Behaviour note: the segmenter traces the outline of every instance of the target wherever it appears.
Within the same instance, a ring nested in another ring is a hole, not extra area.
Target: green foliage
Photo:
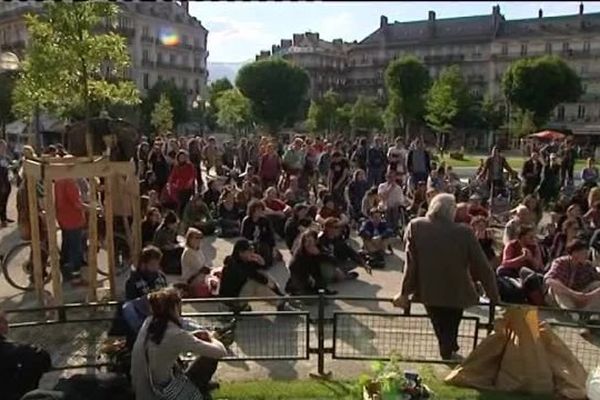
[[[307,123],[310,130],[330,133],[338,128],[338,110],[340,103],[339,95],[330,90],[325,93],[322,99],[315,101],[311,101],[307,118]]]
[[[353,131],[358,132],[370,132],[375,129],[380,129],[382,126],[382,113],[374,98],[359,96],[354,104],[352,108],[352,114],[350,122]]]
[[[386,128],[391,131],[396,131],[405,121],[406,134],[409,135],[408,126],[410,122],[420,121],[423,117],[425,112],[425,100],[427,92],[430,86],[430,78],[427,68],[416,58],[412,56],[408,56],[391,62],[386,69],[385,74],[385,83],[390,100],[385,113]]]
[[[346,103],[336,109],[337,120],[336,129],[341,133],[350,133],[352,126],[351,127],[352,114],[353,104]]]
[[[22,69],[14,91],[14,103],[13,108],[16,114],[22,117],[29,117],[37,106],[52,113],[69,116],[77,109],[84,109],[89,116],[91,103],[98,103],[105,107],[114,104],[139,104],[139,94],[134,83],[123,78],[126,70],[130,65],[130,58],[125,38],[114,33],[97,33],[104,18],[114,17],[118,12],[118,6],[107,2],[46,2],[46,13],[38,15],[26,15],[26,23],[30,37],[25,59],[22,64]],[[112,78],[107,79],[107,71]]]
[[[495,131],[505,124],[505,109],[502,103],[495,101],[491,96],[487,96],[478,104],[478,108],[482,126],[486,128],[491,131]]]
[[[541,57],[521,59],[510,65],[503,78],[503,86],[504,94],[511,104],[515,105],[521,109],[532,112],[535,125],[541,126],[546,122],[553,109],[561,103],[577,101],[583,92],[581,80],[577,73],[570,68],[565,61],[555,56],[545,56]]]
[[[231,82],[226,78],[221,78],[211,83],[209,90],[209,100],[210,104],[214,106],[218,108],[217,101],[220,95],[225,92],[234,88]]]
[[[239,71],[235,84],[246,98],[250,99],[252,112],[257,121],[265,126],[271,133],[275,133],[284,123],[291,124],[300,117],[298,111],[307,93],[309,86],[309,77],[304,70],[281,59],[267,59],[247,64]]]
[[[167,95],[163,93],[158,101],[155,105],[150,119],[152,125],[155,129],[157,134],[161,135],[165,135],[173,129],[173,108]]]
[[[537,127],[535,121],[534,113],[530,111],[516,109],[518,110],[511,112],[510,129],[510,133],[515,137],[520,137],[528,135],[537,131]]]
[[[425,118],[429,126],[436,132],[440,134],[450,134],[455,128],[464,124],[468,118],[466,118],[472,108],[473,100],[458,66],[451,66],[443,70],[437,80],[435,80],[427,95],[426,108],[427,113]]]
[[[0,126],[11,122],[14,118],[12,111],[12,95],[17,75],[12,71],[7,71],[0,74]]]
[[[251,106],[249,100],[237,89],[230,89],[220,93],[222,94],[217,98],[216,103],[218,110],[218,124],[230,132],[238,132],[251,126],[252,122]]]
[[[150,127],[148,123],[154,110],[155,106],[160,100],[163,95],[166,95],[173,109],[173,126],[176,126],[189,120],[189,115],[186,94],[180,89],[170,80],[157,81],[148,92],[146,97],[142,100],[141,109],[142,124],[144,131],[150,131]]]

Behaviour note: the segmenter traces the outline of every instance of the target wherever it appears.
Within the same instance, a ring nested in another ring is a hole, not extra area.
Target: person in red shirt
[[[282,168],[281,160],[278,154],[276,153],[274,144],[269,143],[266,148],[266,153],[261,156],[259,164],[259,175],[262,182],[263,188],[277,185]]]
[[[285,202],[278,198],[277,193],[277,189],[274,187],[269,187],[264,194],[263,202],[265,206],[265,215],[271,222],[276,232],[280,237],[284,237],[284,228],[286,219],[291,213],[292,209]]]
[[[194,192],[196,177],[196,171],[194,165],[189,160],[187,152],[183,150],[180,150],[177,155],[177,162],[172,169],[168,180],[169,190],[172,199],[177,201],[179,215],[182,215],[184,209]]]
[[[54,186],[56,217],[62,234],[61,253],[61,267],[64,280],[70,282],[74,285],[82,285],[86,283],[79,276],[81,268],[84,263],[84,255],[83,234],[86,223],[85,212],[86,205],[82,202],[80,193],[77,183],[72,179],[62,179],[56,181]]]
[[[544,268],[541,251],[536,239],[534,227],[529,226],[522,226],[519,231],[518,239],[509,242],[505,247],[503,251],[501,266],[497,271],[497,275],[518,278],[522,268],[528,268],[533,271],[542,273]]]
[[[489,214],[488,210],[482,205],[482,199],[480,195],[476,194],[470,196],[468,204],[468,211],[469,215],[473,217],[480,216],[487,218]]]

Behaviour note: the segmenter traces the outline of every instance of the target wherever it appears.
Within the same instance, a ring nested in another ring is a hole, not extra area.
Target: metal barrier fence
[[[313,353],[317,355],[317,370],[319,375],[325,375],[325,355],[338,360],[384,360],[394,356],[407,362],[448,363],[440,358],[436,336],[426,313],[413,306],[402,314],[395,309],[371,311],[347,311],[331,310],[326,306],[331,302],[359,302],[370,305],[391,303],[391,299],[381,298],[337,297],[321,295],[317,296],[291,297],[291,301],[307,301],[309,310],[292,312],[258,311],[243,312],[235,315],[237,322],[234,342],[226,359],[231,361],[292,360],[308,360]],[[115,310],[121,303],[72,304],[56,307],[7,311],[8,315],[19,316],[21,321],[9,324],[20,340],[40,344],[66,360],[55,370],[102,367],[109,365],[107,360],[98,356],[101,342],[115,316]],[[542,308],[540,312],[588,371],[600,364],[600,338],[597,344],[583,339],[579,333],[582,328],[600,329],[600,325],[589,322],[589,317],[599,314]],[[491,332],[497,309],[502,307],[482,304],[466,313],[462,320],[459,332],[460,355],[467,356],[487,334]],[[222,312],[220,307],[225,301],[240,300],[251,302],[273,301],[273,298],[217,299],[184,300],[184,310],[194,307],[193,312],[184,312],[184,316],[192,318],[205,327],[218,327],[235,316],[230,311]],[[58,337],[49,333],[56,328]],[[28,315],[34,315],[34,319],[22,319]]]

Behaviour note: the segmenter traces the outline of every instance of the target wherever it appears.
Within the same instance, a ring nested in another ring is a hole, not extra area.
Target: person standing
[[[430,155],[426,150],[422,138],[418,138],[411,149],[409,150],[407,158],[407,170],[410,176],[411,186],[414,187],[420,182],[427,182],[431,169]]]
[[[567,185],[571,186],[573,184],[574,168],[577,157],[577,151],[573,145],[572,140],[566,140],[559,153],[561,160],[560,183],[561,187]]]
[[[505,188],[504,169],[513,176],[516,175],[515,171],[511,168],[506,159],[500,152],[499,147],[495,146],[492,149],[490,157],[487,158],[484,164],[484,167],[478,177],[481,180],[486,181],[491,196],[495,196],[500,193],[503,193]]]
[[[540,198],[545,205],[553,201],[558,197],[560,190],[560,174],[561,166],[560,161],[553,152],[549,157],[549,163],[544,165],[542,172],[540,185],[538,191]]]
[[[182,215],[185,208],[191,197],[194,193],[196,180],[196,171],[193,165],[189,161],[187,152],[183,150],[180,150],[177,156],[177,161],[171,171],[168,182],[171,198],[177,202],[178,208],[178,215]]]
[[[383,182],[387,159],[382,143],[382,139],[379,137],[374,138],[374,145],[370,148],[367,153],[366,165],[367,169],[367,178],[370,185],[378,185]]]
[[[7,205],[9,196],[11,192],[11,185],[9,177],[10,161],[7,151],[7,144],[4,140],[0,140],[0,227],[6,227],[8,223],[12,223],[13,221],[7,217]]]
[[[523,189],[523,195],[525,196],[533,193],[540,183],[541,179],[541,174],[543,167],[543,165],[537,152],[532,152],[530,158],[525,161],[522,168],[521,176],[524,182]]]
[[[260,159],[258,172],[263,188],[277,185],[281,173],[282,165],[281,159],[275,150],[275,146],[273,143],[269,143],[266,148],[266,152]]]
[[[405,237],[407,260],[406,270],[401,291],[394,297],[393,304],[397,307],[406,308],[410,307],[410,300],[422,302],[425,306],[437,337],[441,358],[447,360],[457,358],[458,345],[457,336],[464,309],[478,303],[479,298],[476,288],[476,282],[481,282],[492,305],[500,300],[495,276],[472,230],[467,226],[455,223],[456,202],[451,194],[439,194],[431,200],[426,216],[412,220],[407,228]]]

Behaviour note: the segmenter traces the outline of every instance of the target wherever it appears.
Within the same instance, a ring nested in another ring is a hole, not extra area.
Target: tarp
[[[483,340],[461,365],[451,372],[445,379],[446,383],[486,390],[520,393],[543,394],[553,394],[568,399],[586,399],[585,385],[587,376],[584,368],[560,338],[545,323],[539,324],[537,308],[525,306],[516,306],[506,310],[505,315],[495,321],[494,332]]]
[[[565,136],[563,133],[551,130],[545,130],[530,135],[527,137],[534,138],[545,140],[561,140],[565,138]]]

